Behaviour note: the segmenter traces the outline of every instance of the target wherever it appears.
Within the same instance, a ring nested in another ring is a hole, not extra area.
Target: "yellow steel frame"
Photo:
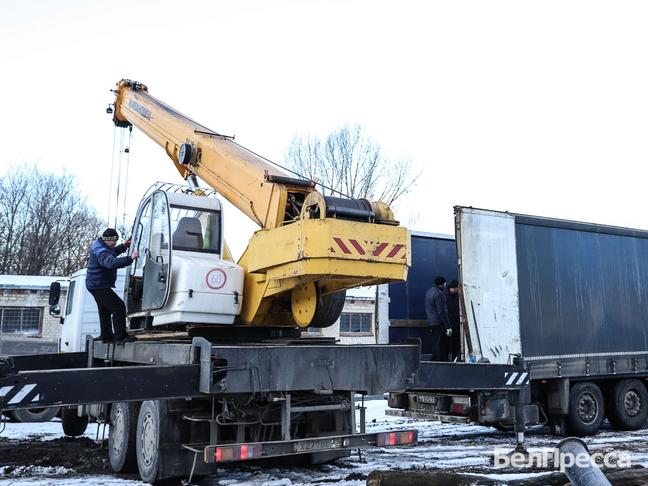
[[[327,218],[323,219],[302,219],[292,224],[270,230],[258,230],[250,241],[246,252],[240,262],[246,270],[245,297],[240,318],[243,323],[274,324],[275,319],[263,312],[263,300],[277,298],[298,286],[310,282],[317,282],[323,294],[360,286],[406,280],[411,261],[410,232],[402,227],[354,222]]]

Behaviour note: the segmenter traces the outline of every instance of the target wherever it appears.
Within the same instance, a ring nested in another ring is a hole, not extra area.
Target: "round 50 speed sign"
[[[205,278],[206,283],[209,288],[216,290],[223,288],[226,283],[227,279],[226,273],[221,269],[215,268],[208,272]]]

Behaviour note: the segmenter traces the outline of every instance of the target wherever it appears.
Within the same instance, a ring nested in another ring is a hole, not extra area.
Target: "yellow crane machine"
[[[159,255],[152,250],[147,253],[143,277],[134,271],[131,281],[142,280],[140,292],[149,303],[129,306],[129,316],[154,315],[154,324],[178,321],[197,324],[221,323],[256,326],[328,327],[338,319],[344,305],[345,289],[405,280],[411,260],[409,231],[395,220],[392,211],[386,203],[322,195],[317,189],[314,181],[293,177],[269,161],[235,142],[233,138],[210,130],[150,95],[146,84],[124,79],[116,83],[113,120],[117,127],[137,127],[164,149],[180,174],[193,188],[181,196],[165,195],[168,214],[184,214],[170,231],[171,248],[165,247],[163,234],[155,240],[155,220],[149,233],[152,248],[157,240]],[[203,181],[261,227],[251,238],[245,251],[237,263],[233,263],[225,242],[216,255],[205,255],[205,239],[199,229],[182,234],[184,238],[197,237],[200,242],[193,256],[186,252],[192,248],[179,246],[178,226],[188,227],[200,219],[186,216],[189,205],[199,211],[203,222],[207,210],[204,202],[194,205],[186,201],[197,201],[204,192],[196,187],[196,177]],[[217,259],[224,265],[222,280],[238,268],[241,272],[241,290],[229,289],[236,303],[229,320],[211,319],[202,312],[182,312],[182,305],[201,295],[197,284],[186,283],[170,265],[198,274],[206,273],[206,295],[219,285],[210,285]],[[135,232],[148,233],[142,222],[149,224],[145,214],[164,215],[164,208],[152,199],[152,213],[141,206]],[[164,299],[150,299],[150,288],[167,285]],[[151,278],[146,277],[146,266],[162,272]],[[200,263],[195,256],[213,258]],[[169,315],[162,317],[166,305]]]

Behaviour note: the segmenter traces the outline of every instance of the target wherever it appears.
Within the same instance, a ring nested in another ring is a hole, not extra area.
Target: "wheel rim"
[[[641,398],[638,393],[634,390],[629,390],[624,397],[624,409],[627,415],[633,417],[638,415],[642,407]]]
[[[596,399],[593,394],[586,392],[580,395],[578,402],[578,406],[577,411],[579,419],[584,423],[588,425],[594,423],[598,414],[598,404]]]
[[[114,413],[113,420],[111,427],[112,449],[113,454],[117,456],[121,453],[124,441],[125,419],[123,410],[120,408],[116,408]]]
[[[292,315],[297,325],[301,328],[307,327],[312,321],[316,312],[318,303],[317,292],[317,288],[315,284],[311,282],[300,286],[292,290],[291,297],[291,307]]]
[[[157,435],[155,419],[151,412],[147,412],[143,420],[141,435],[141,452],[143,461],[146,466],[151,466],[155,457],[157,446],[157,440],[156,435]]]

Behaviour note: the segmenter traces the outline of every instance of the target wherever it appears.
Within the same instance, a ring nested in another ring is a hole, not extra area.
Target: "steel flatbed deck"
[[[8,357],[0,362],[0,410],[5,411],[24,408],[163,399],[302,391],[326,393],[334,390],[373,394],[415,383],[420,353],[417,345],[342,345],[308,340],[215,344],[199,336],[189,341],[139,341],[118,345],[87,341],[87,352]]]

